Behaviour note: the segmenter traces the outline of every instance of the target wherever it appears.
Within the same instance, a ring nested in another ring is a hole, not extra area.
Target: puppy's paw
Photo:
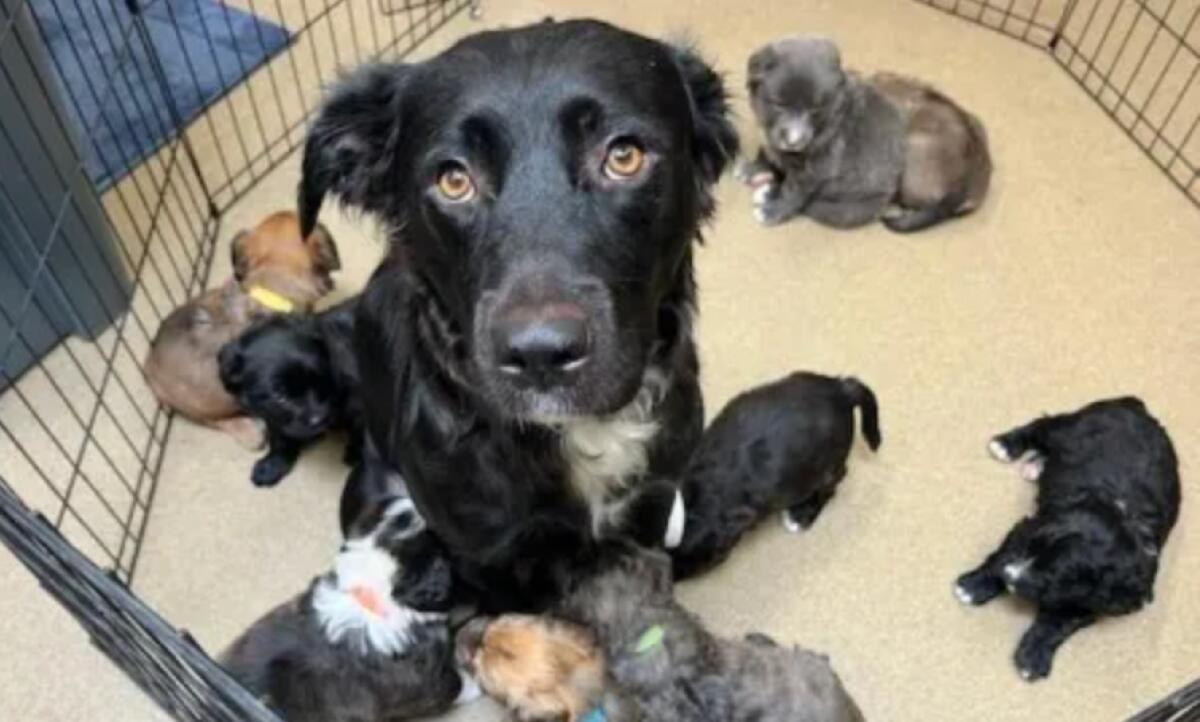
[[[1001,437],[996,437],[991,440],[988,445],[988,451],[993,458],[1003,463],[1010,463],[1014,461],[1016,456],[1012,454],[1008,448],[1004,443]]]
[[[1023,644],[1019,647],[1014,656],[1014,662],[1021,678],[1028,682],[1034,682],[1048,677],[1051,672],[1054,653],[1037,646]]]
[[[216,427],[233,437],[242,447],[252,451],[259,451],[266,447],[267,440],[265,426],[261,420],[245,416],[239,416],[214,422]]]
[[[795,519],[789,510],[785,510],[781,514],[782,527],[789,533],[798,534],[804,531],[806,527],[799,520]]]
[[[272,455],[268,455],[255,463],[251,476],[251,480],[254,485],[260,487],[270,487],[276,485],[292,468],[294,462]]]
[[[753,216],[760,224],[768,227],[778,225],[788,218],[788,213],[779,193],[779,186],[774,183],[768,183],[756,186],[753,195]]]
[[[1045,467],[1045,458],[1035,455],[1021,461],[1018,467],[1021,478],[1029,482],[1036,482],[1040,479]]]
[[[734,174],[736,179],[748,186],[755,188],[768,184],[773,183],[776,179],[775,173],[768,167],[761,163],[756,161],[746,161],[739,164],[735,169]]]
[[[992,575],[982,571],[977,570],[961,575],[954,586],[954,592],[959,601],[970,606],[980,606],[994,599],[1005,591],[1004,583]]]

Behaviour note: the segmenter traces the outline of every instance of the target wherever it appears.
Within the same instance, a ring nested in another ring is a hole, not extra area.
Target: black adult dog
[[[257,486],[273,486],[291,471],[302,449],[335,428],[350,432],[344,461],[352,465],[359,463],[362,434],[358,366],[353,347],[353,330],[357,297],[312,316],[277,315],[259,322],[222,348],[218,356],[220,380],[247,415],[261,419],[266,425],[269,450],[252,469],[251,480]]]
[[[1103,616],[1133,613],[1152,600],[1161,551],[1177,519],[1181,498],[1177,459],[1169,437],[1139,399],[1128,397],[1093,403],[1074,413],[1045,417],[996,437],[990,447],[994,456],[1006,462],[1022,459],[1022,475],[1039,484],[1036,514],[1017,523],[1002,544],[979,568],[959,578],[955,593],[965,604],[982,605],[1007,590],[1038,605],[1037,619],[1020,642],[1015,659],[1020,674],[1029,681],[1049,675],[1055,652],[1071,635]]]
[[[609,527],[628,528],[619,512],[643,479],[677,479],[702,430],[702,405],[691,333],[694,295],[691,245],[714,208],[711,189],[737,151],[737,136],[728,120],[726,91],[717,73],[690,52],[595,21],[572,21],[476,34],[422,64],[363,67],[336,87],[311,128],[305,150],[300,198],[303,228],[312,228],[326,194],[378,216],[390,231],[391,251],[365,290],[356,329],[368,430],[385,461],[402,473],[423,516],[449,549],[462,582],[492,611],[544,607],[594,554]],[[633,525],[642,542],[662,537],[667,509],[660,509],[659,523]]]

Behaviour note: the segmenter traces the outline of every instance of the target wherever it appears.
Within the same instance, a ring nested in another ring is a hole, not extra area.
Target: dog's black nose
[[[515,309],[496,322],[492,331],[496,362],[503,373],[541,385],[547,385],[562,375],[576,370],[585,364],[589,351],[589,338],[586,314],[575,304],[550,304],[536,309]]]

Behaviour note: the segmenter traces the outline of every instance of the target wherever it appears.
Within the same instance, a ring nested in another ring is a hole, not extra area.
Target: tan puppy
[[[297,216],[291,211],[281,211],[267,217],[253,230],[239,232],[232,241],[231,254],[235,277],[174,310],[161,324],[145,361],[145,372],[149,386],[161,404],[196,422],[225,430],[245,445],[255,449],[263,445],[262,431],[254,421],[242,415],[233,397],[225,391],[218,374],[217,356],[222,346],[237,337],[257,317],[271,313],[308,312],[314,303],[333,288],[331,273],[341,267],[336,247],[325,227],[319,225],[308,239],[301,238]]]
[[[603,656],[589,631],[584,627],[545,617],[511,614],[494,619],[476,618],[459,632],[456,643],[458,664],[476,679],[482,690],[507,706],[522,720],[540,720],[547,719],[581,722],[598,709],[605,694],[605,668]],[[617,720],[610,711],[607,718],[612,722]]]

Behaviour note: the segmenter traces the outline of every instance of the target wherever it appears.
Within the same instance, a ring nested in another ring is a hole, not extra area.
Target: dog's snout
[[[791,152],[802,150],[809,142],[811,135],[811,130],[807,122],[802,119],[792,119],[779,123],[775,129],[774,138],[776,146],[783,150]]]
[[[553,303],[532,307],[516,307],[494,322],[492,333],[496,363],[502,372],[540,386],[551,385],[563,375],[577,370],[585,364],[590,350],[590,342],[587,315],[581,307],[573,303]]]

